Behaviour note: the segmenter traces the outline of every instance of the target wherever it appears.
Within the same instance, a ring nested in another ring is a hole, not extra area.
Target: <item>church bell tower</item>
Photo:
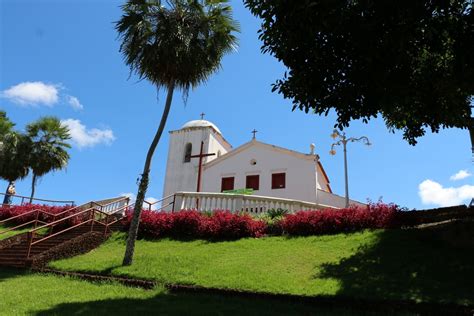
[[[197,187],[199,163],[199,158],[194,158],[190,157],[200,153],[201,142],[204,142],[203,153],[214,153],[215,155],[202,158],[202,163],[204,164],[213,160],[230,151],[232,147],[223,137],[217,126],[206,120],[202,119],[190,121],[183,125],[181,129],[169,132],[170,136],[166,171],[163,196],[165,197],[181,191],[190,192],[196,192]]]

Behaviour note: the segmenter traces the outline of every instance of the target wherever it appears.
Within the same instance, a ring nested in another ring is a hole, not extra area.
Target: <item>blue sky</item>
[[[129,70],[123,63],[113,22],[120,18],[122,1],[102,0],[0,0],[0,106],[21,130],[27,123],[46,115],[54,115],[74,126],[74,139],[70,162],[66,170],[47,175],[41,179],[37,188],[37,197],[74,200],[78,202],[108,197],[137,190],[136,180],[143,167],[145,154],[160,119],[165,96],[146,81],[139,81],[133,74],[129,79]],[[285,68],[272,57],[261,53],[257,32],[259,23],[239,1],[232,1],[236,19],[242,24],[238,51],[224,58],[222,70],[211,78],[207,83],[190,92],[188,101],[185,105],[180,95],[176,93],[166,130],[177,129],[189,120],[198,119],[201,112],[206,112],[206,118],[216,124],[230,143],[236,147],[250,140],[253,128],[258,130],[257,138],[261,141],[308,153],[310,143],[314,143],[330,179],[333,191],[342,195],[344,191],[343,160],[341,149],[336,156],[329,156],[334,115],[323,117],[291,111],[291,102],[271,92],[271,83],[283,75]],[[368,148],[360,143],[349,144],[349,177],[351,198],[362,200],[370,199],[396,203],[411,208],[422,208],[466,202],[474,193],[469,135],[467,131],[455,129],[444,130],[437,134],[429,134],[421,139],[416,147],[408,145],[399,133],[389,134],[381,119],[365,124],[355,121],[346,131],[349,136],[368,136],[374,145]],[[168,135],[166,132],[155,153],[148,197],[161,198],[168,145]],[[17,183],[17,193],[29,195],[31,177]],[[6,183],[0,180],[0,190],[4,190]]]

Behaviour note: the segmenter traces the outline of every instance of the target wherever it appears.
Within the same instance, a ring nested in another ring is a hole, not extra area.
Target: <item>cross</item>
[[[258,131],[254,129],[251,133],[253,133],[253,139],[256,139],[256,134]]]
[[[203,120],[205,115],[205,113],[201,113],[200,116],[201,116],[201,120]]]
[[[202,160],[204,157],[213,156],[216,154],[214,153],[208,153],[204,154],[203,151],[204,141],[201,141],[200,153],[197,155],[191,155],[190,158],[199,158],[198,178],[197,183],[197,192],[200,192],[201,187],[201,183],[202,165]]]

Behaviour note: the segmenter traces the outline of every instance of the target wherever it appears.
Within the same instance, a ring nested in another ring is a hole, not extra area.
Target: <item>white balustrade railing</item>
[[[93,204],[101,211],[105,213],[112,213],[121,208],[129,204],[130,198],[126,197],[122,197],[118,198],[106,200],[103,201],[107,201],[105,204],[101,203],[102,201],[91,203]]]
[[[280,208],[292,212],[302,210],[312,210],[326,208],[335,208],[327,205],[295,200],[262,196],[224,193],[198,192],[177,192],[175,195],[175,201],[173,210],[194,209],[201,211],[226,210],[234,212],[238,212],[242,211],[257,214],[264,213],[271,209],[276,209]]]

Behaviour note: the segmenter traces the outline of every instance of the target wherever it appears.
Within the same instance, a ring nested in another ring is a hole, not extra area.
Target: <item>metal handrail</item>
[[[51,233],[47,236],[34,241],[33,242],[36,232],[42,229],[49,227],[53,227],[58,224],[64,221],[77,216],[83,214],[92,210],[92,214],[94,214],[94,208],[90,208],[68,216],[58,220],[39,227],[34,228],[27,232],[28,244],[27,256],[25,257],[28,259],[30,255],[31,249],[32,246],[53,237],[63,233],[77,227],[85,224],[93,220],[93,215],[86,221],[80,223],[71,227],[64,229],[56,233]]]
[[[0,230],[0,235],[20,228],[28,225],[33,224],[35,229],[37,228],[38,223],[43,224],[49,224],[45,222],[40,220],[39,221],[39,216],[41,213],[53,217],[53,221],[54,220],[59,216],[72,211],[72,210],[77,209],[88,204],[88,203],[82,205],[73,207],[66,210],[62,212],[54,214],[41,209],[35,209],[22,214],[7,218],[7,219],[0,221],[0,224],[4,224],[14,219],[29,215],[35,213],[36,213],[35,219],[25,223],[23,223],[14,227],[11,227],[5,230],[1,231]]]
[[[114,221],[110,222],[108,222],[108,217],[124,209],[132,207],[136,203],[131,203],[133,204],[126,205],[109,214],[106,215],[106,221],[105,225],[104,236],[106,235],[109,228],[109,226],[110,226],[118,222],[124,218],[124,216],[122,216]]]
[[[32,198],[32,200],[47,202],[56,203],[61,203],[74,205],[75,202],[72,200],[53,200],[36,198]],[[24,200],[25,199],[31,199],[31,197],[24,196],[12,194],[0,193],[0,195],[4,196],[7,195],[14,197],[17,197],[22,199],[22,205]]]
[[[105,226],[104,233],[106,236],[109,226],[117,222],[123,218],[123,217],[116,220],[110,223],[108,221],[108,217],[131,206],[127,204],[109,213],[104,212],[93,207],[87,209],[68,216],[53,222],[44,225],[33,229],[28,232],[28,242],[27,259],[29,258],[31,251],[32,246],[46,240],[58,235],[62,234],[73,229],[86,224],[91,223],[91,231],[93,231],[94,222]],[[83,221],[73,226],[64,229],[60,231],[53,234],[52,232],[52,228],[56,225],[69,219],[85,213],[87,212],[91,213],[88,220]],[[34,240],[35,235],[37,231],[48,227],[51,227],[51,232],[49,235],[35,241]],[[95,219],[97,213],[105,216],[106,220],[105,224]],[[90,202],[91,206],[95,202]],[[113,202],[114,203],[120,201],[120,200]]]
[[[41,213],[51,216],[54,220],[59,216],[67,213],[84,206],[90,203],[89,201],[88,203],[82,204],[83,205],[73,207],[59,213],[54,214],[40,209],[33,210],[29,212],[12,217],[0,222],[0,223],[4,223],[10,220],[36,212],[36,219],[32,221],[28,222],[31,224],[34,223],[34,228],[36,228],[38,223],[48,224],[44,222],[39,220],[38,220],[40,212]],[[5,231],[0,232],[0,234],[2,234],[6,232],[14,230],[21,227],[26,226],[26,224],[23,224],[9,229]]]
[[[37,222],[41,223],[46,224],[46,222],[40,221],[35,219],[35,220],[30,221],[16,226],[14,227],[9,228],[0,232],[0,235],[7,232],[15,230],[22,227],[27,226],[36,222]]]
[[[73,210],[86,205],[91,202],[89,202],[79,206],[75,206],[64,211],[59,213],[54,214],[43,210],[41,209],[35,209],[28,212],[11,217],[8,218],[1,221],[0,220],[0,224],[2,224],[14,219],[36,212],[40,212],[50,216],[56,217],[60,215],[64,214]]]
[[[160,210],[161,210],[170,205],[174,204],[175,200],[175,194],[173,194],[166,196],[161,199],[151,203],[145,200],[143,202],[147,204],[148,204],[148,210],[151,210],[151,207],[156,204],[160,202],[162,202],[169,198],[173,197],[173,202],[170,203],[166,205],[161,207]]]
[[[26,223],[21,224],[7,229],[6,230],[0,231],[0,235],[17,229],[34,223],[36,225],[34,225],[36,228],[37,222],[43,222],[38,220],[39,216],[39,212],[43,212],[43,211],[39,209],[35,209],[28,212],[11,217],[4,220],[0,221],[0,225],[6,223],[11,220],[22,217],[22,216],[26,216],[30,214],[36,213],[35,219]]]
[[[95,208],[89,208],[87,209],[74,214],[68,216],[52,222],[45,224],[47,225],[40,226],[31,230],[30,231],[30,232],[34,232],[43,228],[49,227],[50,226],[54,226],[59,223],[84,213],[93,209]]]
[[[62,212],[54,214],[50,213],[47,214],[54,216],[55,217],[56,217],[60,215],[64,214],[73,210],[76,209],[83,207],[93,202],[91,201],[86,203],[85,203],[78,206],[75,206]]]
[[[13,219],[15,219],[23,216],[28,215],[32,213],[36,212],[40,209],[34,209],[36,210],[32,210],[28,212],[21,214],[11,217],[8,218],[1,221],[0,220],[0,224],[6,223],[7,222]]]

